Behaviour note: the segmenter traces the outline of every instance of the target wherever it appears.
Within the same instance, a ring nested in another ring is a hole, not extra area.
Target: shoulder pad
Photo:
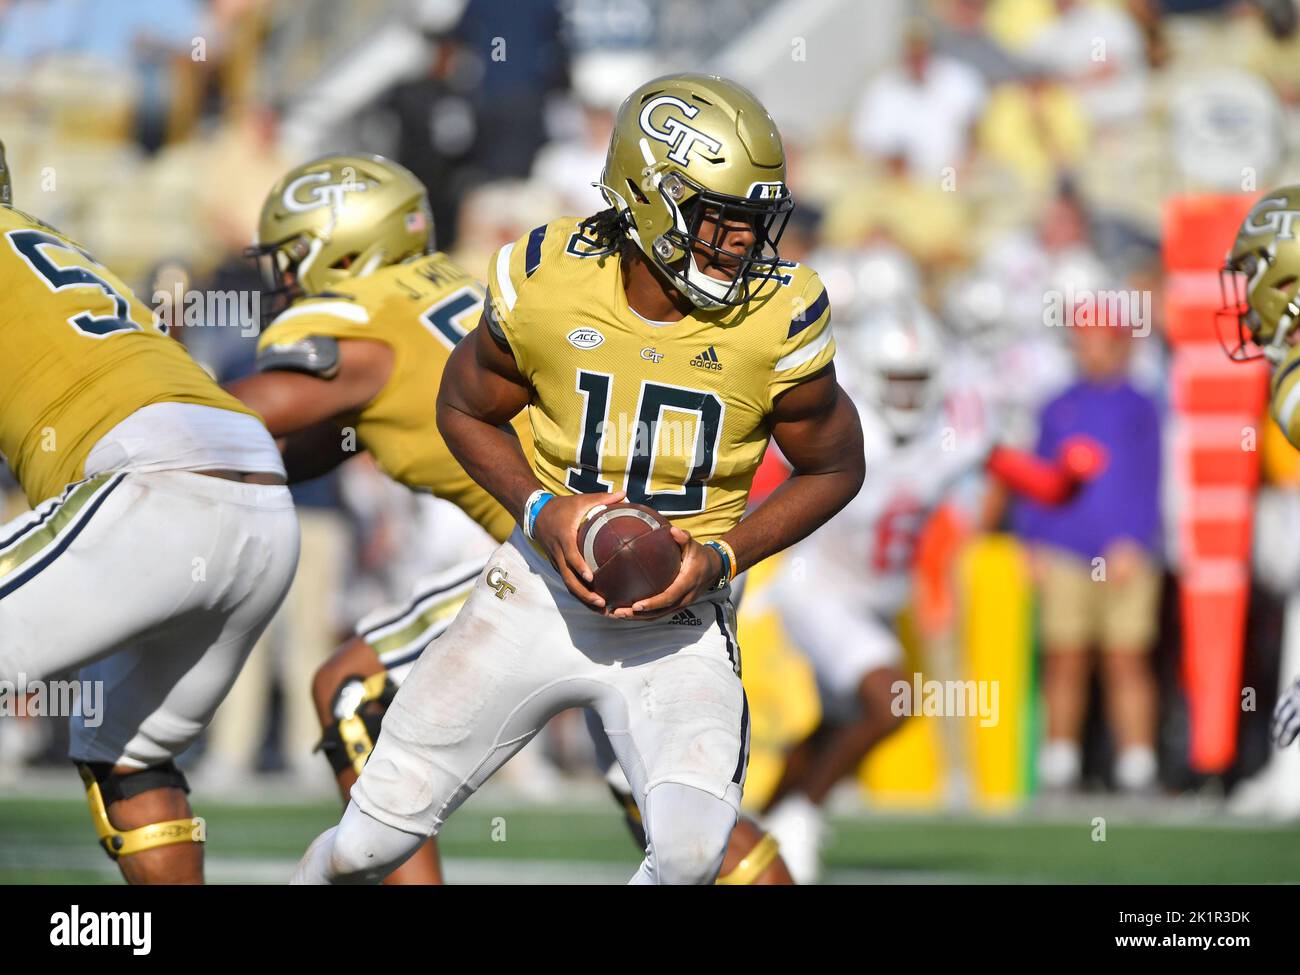
[[[339,344],[337,339],[326,336],[307,336],[292,342],[269,345],[259,351],[256,362],[259,372],[276,371],[287,371],[303,373],[325,379],[331,379],[338,373],[340,362]]]

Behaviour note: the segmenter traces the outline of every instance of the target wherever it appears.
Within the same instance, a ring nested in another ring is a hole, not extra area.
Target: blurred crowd
[[[1049,454],[1064,435],[1082,430],[1100,437],[1117,460],[1089,511],[1055,515],[991,498],[977,527],[1015,531],[1035,546],[1043,606],[1047,727],[1040,774],[1046,784],[1153,788],[1156,777],[1181,788],[1175,638],[1171,633],[1170,586],[1177,569],[1160,455],[1168,398],[1161,316],[1160,223],[1164,199],[1190,190],[1249,192],[1294,178],[1300,104],[1300,42],[1292,0],[944,0],[861,4],[822,5],[860,25],[864,6],[895,39],[883,61],[820,67],[828,84],[852,87],[846,110],[829,111],[811,91],[806,110],[814,121],[783,119],[797,209],[782,245],[783,257],[810,261],[828,284],[837,329],[850,329],[874,307],[904,293],[923,299],[945,334],[944,366],[977,391],[1002,441]],[[388,154],[413,170],[429,188],[440,247],[480,271],[493,249],[559,214],[587,215],[605,205],[595,189],[616,108],[627,90],[660,72],[717,67],[736,38],[790,16],[793,0],[725,0],[708,4],[643,0],[168,0],[110,4],[94,0],[0,0],[0,137],[7,147],[16,204],[68,232],[150,298],[159,293],[257,290],[258,278],[240,254],[252,241],[263,194],[282,171],[311,153],[346,147]],[[410,495],[361,461],[295,491],[305,519],[302,567],[292,596],[207,738],[203,761],[214,780],[281,768],[327,783],[327,763],[309,753],[318,733],[304,689],[314,668],[364,612],[401,596],[450,543],[439,503]],[[1044,295],[1127,289],[1151,296],[1150,335],[1093,337],[1045,326]],[[224,382],[252,368],[253,330],[209,306],[176,330],[195,356]],[[1123,607],[1097,606],[1080,574],[1101,553],[1127,588]],[[1,728],[0,767],[58,747]],[[1276,625],[1255,621],[1248,669],[1276,667]],[[1260,767],[1265,753],[1261,730],[1248,714],[1236,779]],[[544,745],[561,765],[572,763],[577,735],[562,728]],[[782,75],[741,79],[763,96]]]

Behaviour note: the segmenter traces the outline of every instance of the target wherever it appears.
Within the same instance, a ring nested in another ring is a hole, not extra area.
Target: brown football
[[[592,588],[604,598],[608,609],[628,607],[641,599],[660,593],[671,584],[680,569],[681,549],[670,533],[670,523],[656,511],[644,505],[624,502],[592,508],[579,526],[578,547],[593,573]]]

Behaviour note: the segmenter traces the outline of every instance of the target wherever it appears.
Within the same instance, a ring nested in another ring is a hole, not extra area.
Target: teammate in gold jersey
[[[320,474],[364,450],[397,482],[453,502],[498,543],[514,528],[511,516],[461,468],[436,427],[434,400],[450,352],[478,321],[485,295],[474,278],[433,247],[434,231],[425,188],[406,168],[378,156],[332,154],[293,168],[271,189],[261,212],[255,256],[265,262],[269,298],[284,307],[258,339],[258,374],[232,384],[231,392],[259,411],[282,446],[291,482]],[[403,612],[371,619],[314,675],[313,695],[324,735],[322,742],[345,801],[377,735],[384,707],[417,653],[444,629],[463,601],[468,582],[482,565],[481,559],[420,582]],[[435,844],[431,842],[390,878],[393,883],[440,883],[442,878]],[[529,442],[525,416],[514,423],[514,433]]]
[[[1292,445],[1300,447],[1300,245],[1300,185],[1290,185],[1262,195],[1243,220],[1220,273],[1224,302],[1219,321],[1227,320],[1236,332],[1234,344],[1224,343],[1230,357],[1239,361],[1264,356],[1273,367],[1270,385],[1270,413]],[[1289,746],[1300,734],[1300,676],[1281,692],[1273,715],[1272,736],[1279,749]]]
[[[205,824],[189,807],[186,780],[172,762],[205,728],[286,592],[298,559],[298,527],[276,446],[255,414],[219,388],[114,274],[68,237],[11,206],[9,180],[0,149],[0,449],[35,510],[0,528],[0,679],[19,689],[80,668],[79,680],[103,687],[100,714],[72,714],[70,754],[81,774],[100,843],[131,883],[202,883]]]
[[[454,454],[522,525],[489,561],[457,619],[414,665],[387,712],[384,728],[340,824],[314,841],[295,873],[296,883],[374,882],[399,864],[558,710],[583,705],[597,711],[637,801],[648,843],[635,883],[711,883],[719,872],[742,794],[749,729],[729,592],[732,576],[808,534],[853,498],[863,479],[862,439],[855,411],[835,380],[828,303],[815,273],[779,261],[776,248],[791,202],[785,183],[785,158],[774,123],[751,93],[718,77],[683,75],[658,79],[632,93],[619,111],[602,182],[610,209],[584,221],[556,221],[503,248],[491,261],[485,323],[452,353],[439,394],[438,424]],[[673,521],[683,565],[669,589],[629,607],[610,607],[588,587],[592,577],[575,545],[578,523],[593,507],[625,498],[653,506]],[[793,477],[742,520],[750,483],[770,437],[795,467]],[[527,408],[535,443],[530,456],[501,426]]]

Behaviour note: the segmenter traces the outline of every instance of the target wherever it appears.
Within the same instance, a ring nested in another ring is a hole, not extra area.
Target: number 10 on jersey
[[[715,393],[641,380],[634,425],[612,422],[609,412],[615,378],[611,374],[578,370],[575,385],[583,405],[576,464],[567,471],[566,485],[576,493],[609,493],[617,489],[613,483],[602,478],[602,457],[607,437],[626,437],[630,440],[624,486],[628,501],[647,505],[665,514],[694,514],[706,509],[707,483],[714,473],[725,405]],[[680,488],[651,491],[650,486],[656,462],[664,460],[664,452],[687,458]],[[664,420],[665,411],[695,416],[689,438],[683,431],[688,424]]]

